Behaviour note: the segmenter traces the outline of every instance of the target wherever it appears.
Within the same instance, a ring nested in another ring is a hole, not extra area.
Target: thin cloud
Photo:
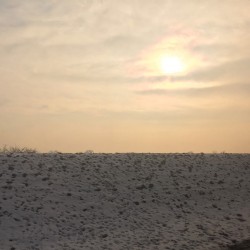
[[[250,74],[249,68],[250,62],[250,57],[246,57],[248,58],[244,58],[237,60],[231,60],[226,62],[219,65],[209,67],[205,69],[195,71],[189,74],[182,76],[176,76],[172,77],[173,82],[174,81],[190,81],[188,80],[197,81],[218,81],[225,80],[230,82],[230,79],[234,80],[235,77],[246,80],[249,78]]]
[[[152,89],[136,91],[135,93],[136,93],[140,95],[151,95],[170,96],[177,96],[196,97],[198,98],[203,97],[207,97],[211,98],[213,96],[236,96],[249,97],[250,95],[250,83],[237,83],[233,84],[230,84],[214,86],[198,88],[193,88],[171,89]]]

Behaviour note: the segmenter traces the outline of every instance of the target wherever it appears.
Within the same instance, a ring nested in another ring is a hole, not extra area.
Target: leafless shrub
[[[26,147],[21,147],[14,145],[16,146],[9,146],[5,145],[1,148],[0,149],[0,153],[37,153],[37,150],[35,149],[30,148]]]
[[[88,154],[93,154],[95,152],[92,150],[87,150],[83,153]]]

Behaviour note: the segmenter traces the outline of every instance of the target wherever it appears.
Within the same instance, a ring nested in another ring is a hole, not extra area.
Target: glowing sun
[[[176,56],[163,56],[160,61],[160,67],[162,72],[166,74],[177,74],[183,72],[185,70],[185,66],[184,63],[181,58],[180,58]]]

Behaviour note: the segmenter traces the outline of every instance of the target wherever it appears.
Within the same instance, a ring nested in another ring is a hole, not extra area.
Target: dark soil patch
[[[235,244],[228,247],[228,250],[250,250],[250,239],[246,240],[245,240],[241,242],[237,243],[235,243]]]

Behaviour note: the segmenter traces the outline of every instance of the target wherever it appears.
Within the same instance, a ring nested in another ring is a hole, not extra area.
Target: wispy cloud
[[[248,78],[249,80],[250,74],[249,70],[250,60],[250,56],[248,57],[247,57],[243,56],[245,57],[238,60],[232,60],[228,59],[228,61],[215,66],[210,66],[210,67],[192,72],[189,74],[182,76],[173,77],[174,82],[175,81],[183,81],[187,80],[200,81],[218,81],[216,82],[222,81],[230,83],[231,82],[236,80],[240,80],[247,81]]]
[[[224,97],[232,96],[237,97],[235,96],[243,97],[247,97],[247,99],[250,95],[250,83],[236,83],[234,84],[230,84],[215,86],[206,87],[198,88],[192,88],[170,89],[152,89],[136,91],[137,94],[146,95],[160,95],[169,96],[173,95],[180,96],[187,96],[196,98],[207,97],[212,98],[210,97],[217,96],[226,96]]]

